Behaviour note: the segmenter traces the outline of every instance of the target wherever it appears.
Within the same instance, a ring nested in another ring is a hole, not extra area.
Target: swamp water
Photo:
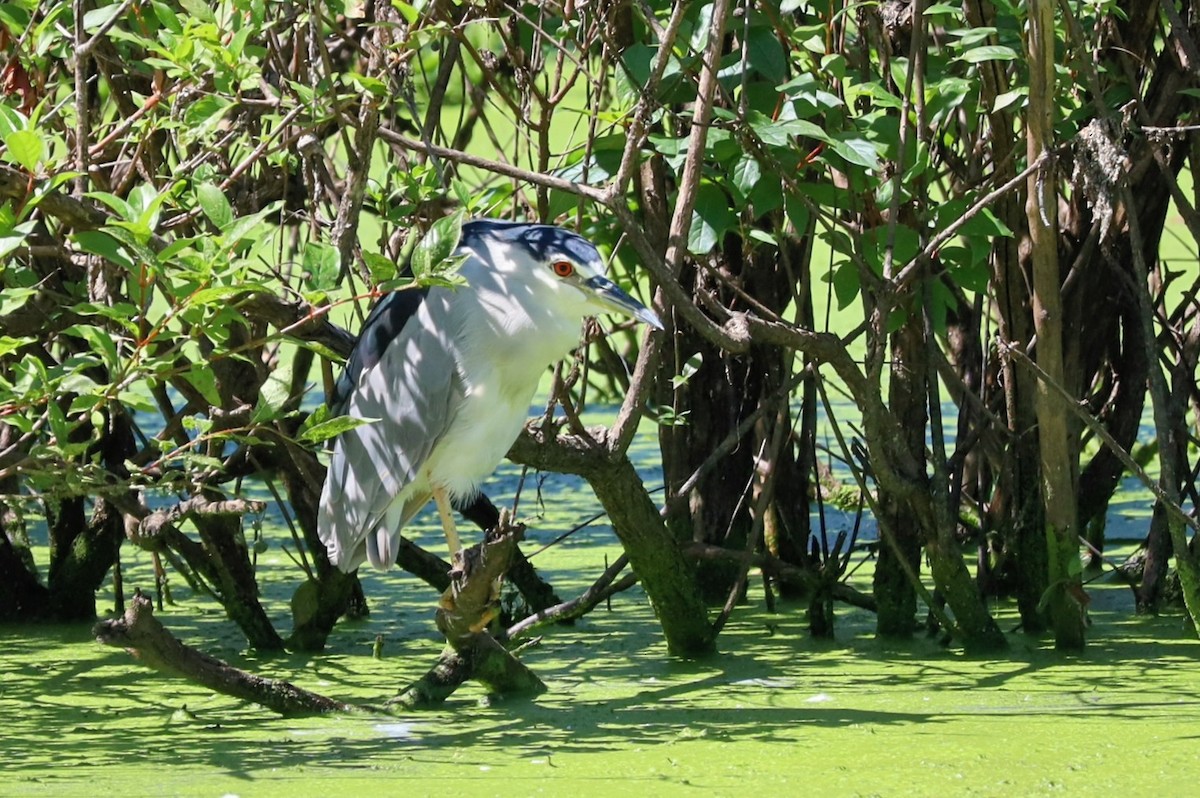
[[[173,796],[596,795],[631,789],[646,795],[735,795],[759,788],[818,795],[1193,795],[1200,778],[1200,647],[1180,616],[1135,618],[1129,590],[1103,576],[1089,587],[1093,600],[1089,648],[1081,656],[1059,656],[1048,641],[1012,633],[1007,658],[970,658],[921,637],[902,647],[875,642],[870,614],[838,605],[835,641],[817,641],[807,636],[803,607],[781,601],[776,614],[767,613],[757,581],[719,638],[720,654],[696,663],[669,659],[644,595],[635,587],[570,627],[556,627],[520,656],[551,688],[537,700],[489,705],[479,687],[466,685],[438,712],[288,719],[145,669],[124,652],[94,644],[86,627],[0,627],[0,796]],[[283,679],[339,699],[379,704],[426,671],[442,647],[431,619],[435,593],[404,573],[364,573],[371,618],[338,625],[323,654],[260,657],[244,649],[244,641],[216,604],[173,577],[175,604],[156,614],[183,641],[254,672]],[[621,551],[610,529],[589,527],[533,558],[565,599],[581,591]],[[549,515],[531,519],[528,553],[599,510],[586,487],[554,475],[541,486]],[[269,518],[263,529],[270,546],[258,558],[266,608],[284,633],[299,571],[281,547],[291,545],[287,533]],[[153,585],[148,554],[124,548],[126,589]],[[1144,503],[1115,504],[1109,532],[1141,534]],[[507,466],[488,486],[509,502],[518,472]],[[427,543],[441,538],[435,517],[426,513],[414,535]],[[536,484],[531,478],[522,494],[521,515],[538,513]],[[854,584],[867,590],[871,564],[856,554]],[[995,608],[1005,630],[1016,626],[1013,607]],[[98,597],[102,609],[112,605],[111,585]],[[371,656],[377,636],[383,637],[382,659]],[[850,523],[850,516],[837,516],[831,534]],[[646,483],[662,484],[651,469]]]

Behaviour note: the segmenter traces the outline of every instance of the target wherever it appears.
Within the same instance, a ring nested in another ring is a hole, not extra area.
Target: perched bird
[[[459,272],[466,285],[395,291],[381,300],[368,316],[331,401],[334,410],[369,421],[337,437],[319,508],[318,531],[332,562],[348,573],[366,561],[383,570],[395,563],[403,527],[433,498],[452,553],[460,548],[450,506],[466,506],[478,493],[480,482],[493,472],[521,431],[542,373],[578,343],[583,318],[608,310],[663,328],[658,316],[606,278],[604,264],[594,245],[575,233],[549,225],[479,220],[464,223],[457,254],[467,257]]]

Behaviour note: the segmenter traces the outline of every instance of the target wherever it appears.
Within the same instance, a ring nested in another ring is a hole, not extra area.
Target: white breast
[[[487,285],[472,285],[474,290],[458,292],[452,313],[458,323],[469,314],[475,318],[466,328],[473,333],[462,337],[460,372],[467,392],[443,436],[432,452],[425,469],[431,484],[444,487],[453,497],[470,497],[501,462],[529,416],[531,401],[548,366],[565,355],[579,341],[579,321],[539,312],[542,306],[535,302],[513,302]]]

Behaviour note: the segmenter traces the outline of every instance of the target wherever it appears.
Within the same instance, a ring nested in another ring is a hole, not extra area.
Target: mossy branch
[[[106,645],[125,648],[131,655],[152,669],[174,676],[180,676],[220,693],[259,704],[283,716],[292,716],[339,712],[361,711],[366,708],[342,702],[302,689],[288,682],[256,676],[190,647],[181,642],[154,617],[151,599],[138,591],[122,618],[99,622],[93,629],[97,640]]]
[[[436,617],[437,625],[447,639],[447,647],[434,667],[415,683],[404,689],[389,705],[412,709],[439,706],[466,680],[473,678],[494,694],[504,696],[529,696],[545,692],[547,688],[541,680],[493,637],[487,629],[498,614],[498,584],[513,558],[517,543],[523,538],[524,526],[510,525],[506,516],[502,514],[500,524],[486,536],[485,541],[456,553],[451,576],[451,585],[442,595]]]

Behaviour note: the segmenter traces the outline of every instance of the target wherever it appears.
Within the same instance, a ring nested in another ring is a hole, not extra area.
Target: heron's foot
[[[484,542],[457,553],[451,573],[451,585],[438,600],[437,625],[446,637],[448,646],[439,663],[425,678],[395,699],[406,706],[432,706],[444,701],[465,679],[475,679],[495,694],[505,696],[538,694],[546,690],[544,683],[489,633],[488,628],[499,615],[499,583],[524,532],[520,525],[506,527],[502,522],[496,529],[489,532]]]

